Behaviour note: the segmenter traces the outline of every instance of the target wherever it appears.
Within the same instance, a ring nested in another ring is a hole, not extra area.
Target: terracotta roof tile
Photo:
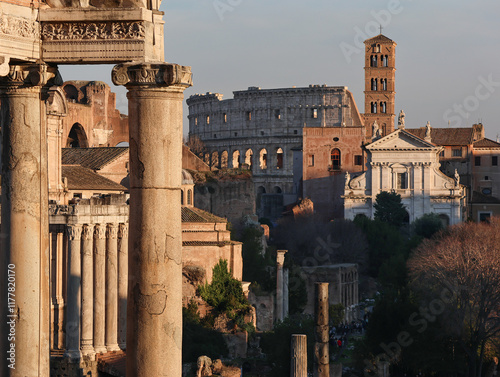
[[[486,138],[485,138],[478,141],[474,142],[473,146],[475,147],[473,148],[500,148],[500,143],[494,141]]]
[[[186,207],[182,206],[182,222],[190,222],[219,223],[227,223],[227,219],[219,217],[210,213],[194,207]]]
[[[395,43],[394,41],[387,37],[382,34],[380,34],[376,36],[371,38],[364,41],[365,44],[379,42],[390,42]]]
[[[474,132],[474,128],[437,128],[431,127],[431,142],[434,144],[443,146],[464,145],[469,145],[473,143]],[[426,127],[422,127],[417,129],[406,129],[404,130],[422,139],[425,139]]]
[[[229,241],[221,241],[223,242],[215,241],[183,241],[181,246],[212,246],[223,247],[223,246],[231,244],[231,242]]]
[[[127,191],[125,187],[96,173],[92,170],[78,165],[62,165],[62,177],[67,178],[68,184],[68,188],[72,190],[104,190]]]
[[[101,169],[119,157],[128,152],[129,148],[127,147],[100,147],[96,148],[62,148],[62,165],[80,165],[93,170],[97,170]]]

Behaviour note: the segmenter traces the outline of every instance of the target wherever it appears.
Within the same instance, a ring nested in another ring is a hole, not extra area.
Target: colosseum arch
[[[89,146],[87,136],[85,131],[82,125],[76,122],[72,127],[69,133],[67,140],[66,147],[69,148],[88,148]]]
[[[279,147],[278,147],[276,151],[276,169],[283,169],[283,161],[284,156],[283,149]]]
[[[239,168],[240,166],[240,154],[239,150],[237,150],[233,152],[232,157],[232,167],[235,168]]]
[[[275,186],[273,189],[274,193],[277,194],[281,194],[282,192],[282,190],[279,186]]]
[[[213,153],[212,151],[211,162],[211,167],[215,167],[215,168],[219,167],[219,155],[218,151],[214,151]]]
[[[267,169],[267,150],[264,148],[260,150],[259,157],[259,165],[261,170],[263,170]]]
[[[223,168],[228,168],[228,151],[224,150],[221,154],[220,161],[220,167]]]
[[[245,164],[247,164],[249,169],[251,170],[252,169],[253,157],[253,153],[252,149],[248,149],[245,154]]]

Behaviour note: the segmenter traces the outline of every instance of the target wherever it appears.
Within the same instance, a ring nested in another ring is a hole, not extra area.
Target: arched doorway
[[[84,129],[81,124],[77,123],[75,123],[72,127],[69,133],[66,145],[67,148],[88,148],[89,146],[87,137]]]

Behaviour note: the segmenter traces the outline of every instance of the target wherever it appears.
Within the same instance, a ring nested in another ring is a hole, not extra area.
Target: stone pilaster
[[[81,355],[80,350],[80,322],[81,300],[81,239],[82,225],[68,225],[67,229],[68,235],[68,270],[67,293],[66,320],[66,351],[65,355],[71,359],[80,359]]]
[[[284,293],[283,285],[284,287],[283,267],[285,258],[285,254],[288,250],[277,250],[277,275],[276,298],[276,310],[275,317],[276,321],[283,321],[284,308],[283,303],[283,291]]]
[[[93,324],[93,335],[94,349],[96,353],[105,353],[107,350],[105,344],[105,285],[106,263],[106,242],[105,238],[106,232],[106,228],[104,224],[95,224],[94,231],[94,298],[93,315],[94,319]]]
[[[317,377],[330,377],[329,370],[329,300],[328,283],[315,283],[315,335],[316,339],[314,352],[315,360],[314,375]]]
[[[95,358],[95,353],[93,345],[93,261],[93,225],[89,224],[90,225],[83,225],[82,232],[82,301],[81,324],[81,351],[83,356],[87,357],[91,360]]]
[[[119,349],[117,341],[118,299],[117,291],[118,287],[117,270],[118,266],[117,249],[117,236],[118,228],[117,224],[112,223],[107,224],[106,235],[106,279],[105,316],[105,337],[106,349],[109,351],[118,351]]]
[[[0,353],[4,359],[1,365],[0,376],[21,376],[25,377],[49,375],[50,315],[49,266],[47,164],[47,132],[44,116],[44,104],[39,100],[45,98],[47,88],[61,82],[57,69],[41,63],[34,65],[9,65],[4,62],[0,70],[0,101],[1,105],[0,124],[2,131],[2,180],[1,213],[2,223],[0,267],[0,291],[4,296],[1,312],[0,339]],[[7,355],[9,350],[15,347],[15,369],[8,368]],[[16,334],[15,341],[10,341],[8,335],[13,327]],[[15,276],[15,291],[11,283]]]
[[[114,66],[112,74],[114,85],[124,85],[128,88],[130,147],[130,192],[129,287],[127,321],[127,375],[141,377],[152,376],[179,377],[182,373],[182,272],[181,205],[179,200],[181,187],[182,125],[182,113],[183,91],[192,84],[190,68],[168,63],[131,63]]]
[[[120,223],[118,230],[118,342],[119,346],[122,350],[126,350],[127,303],[128,275],[128,224],[124,223]]]
[[[290,377],[307,377],[307,336],[302,334],[292,334],[291,341],[291,370]]]

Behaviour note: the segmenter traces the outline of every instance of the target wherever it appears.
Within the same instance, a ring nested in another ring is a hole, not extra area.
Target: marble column
[[[68,225],[67,229],[68,235],[68,275],[66,317],[66,349],[65,356],[71,359],[81,359],[80,346],[80,322],[81,300],[81,239],[82,225]]]
[[[283,278],[284,276],[283,287],[283,317],[287,319],[289,312],[289,269],[284,269],[284,273]]]
[[[94,231],[94,282],[93,329],[93,335],[94,349],[96,353],[105,353],[107,350],[105,344],[105,285],[106,263],[106,239],[105,241],[106,228],[104,224],[95,224]]]
[[[329,300],[328,283],[315,283],[315,335],[316,339],[314,352],[315,358],[315,362],[314,375],[317,377],[329,377]]]
[[[291,370],[290,377],[307,377],[307,336],[302,334],[292,334],[291,341]]]
[[[118,286],[117,271],[118,267],[117,250],[117,236],[118,228],[117,224],[109,223],[107,225],[106,238],[106,281],[105,313],[105,341],[107,351],[117,351],[121,348],[118,347],[117,337],[118,303]]]
[[[93,224],[82,226],[82,277],[81,330],[81,351],[83,356],[92,360],[94,359],[95,355],[93,344],[93,261]]]
[[[128,224],[120,222],[118,230],[118,342],[119,346],[122,350],[126,350],[126,336],[127,302],[128,274]]]
[[[0,376],[49,376],[50,316],[49,266],[50,262],[48,233],[47,133],[45,119],[45,105],[43,101],[50,86],[63,83],[56,68],[41,64],[11,65],[5,64],[0,73],[0,125],[2,132],[2,178],[1,213],[2,225],[0,261],[0,292],[4,295],[0,311],[2,320],[0,326],[0,353],[3,359],[0,369]],[[15,330],[15,341],[8,340],[11,329]],[[10,350],[15,348],[15,358],[8,360]]]
[[[181,192],[182,120],[183,91],[192,84],[190,67],[164,63],[128,63],[115,66],[112,75],[114,85],[124,85],[128,88],[130,147],[130,198],[129,275],[127,318],[127,375],[140,377],[153,376],[177,377],[182,375],[182,247],[180,190]]]
[[[276,321],[283,321],[283,316],[284,312],[283,307],[283,294],[284,288],[283,290],[284,281],[283,272],[283,268],[286,250],[277,250],[277,274],[276,297],[276,310],[275,317]]]

